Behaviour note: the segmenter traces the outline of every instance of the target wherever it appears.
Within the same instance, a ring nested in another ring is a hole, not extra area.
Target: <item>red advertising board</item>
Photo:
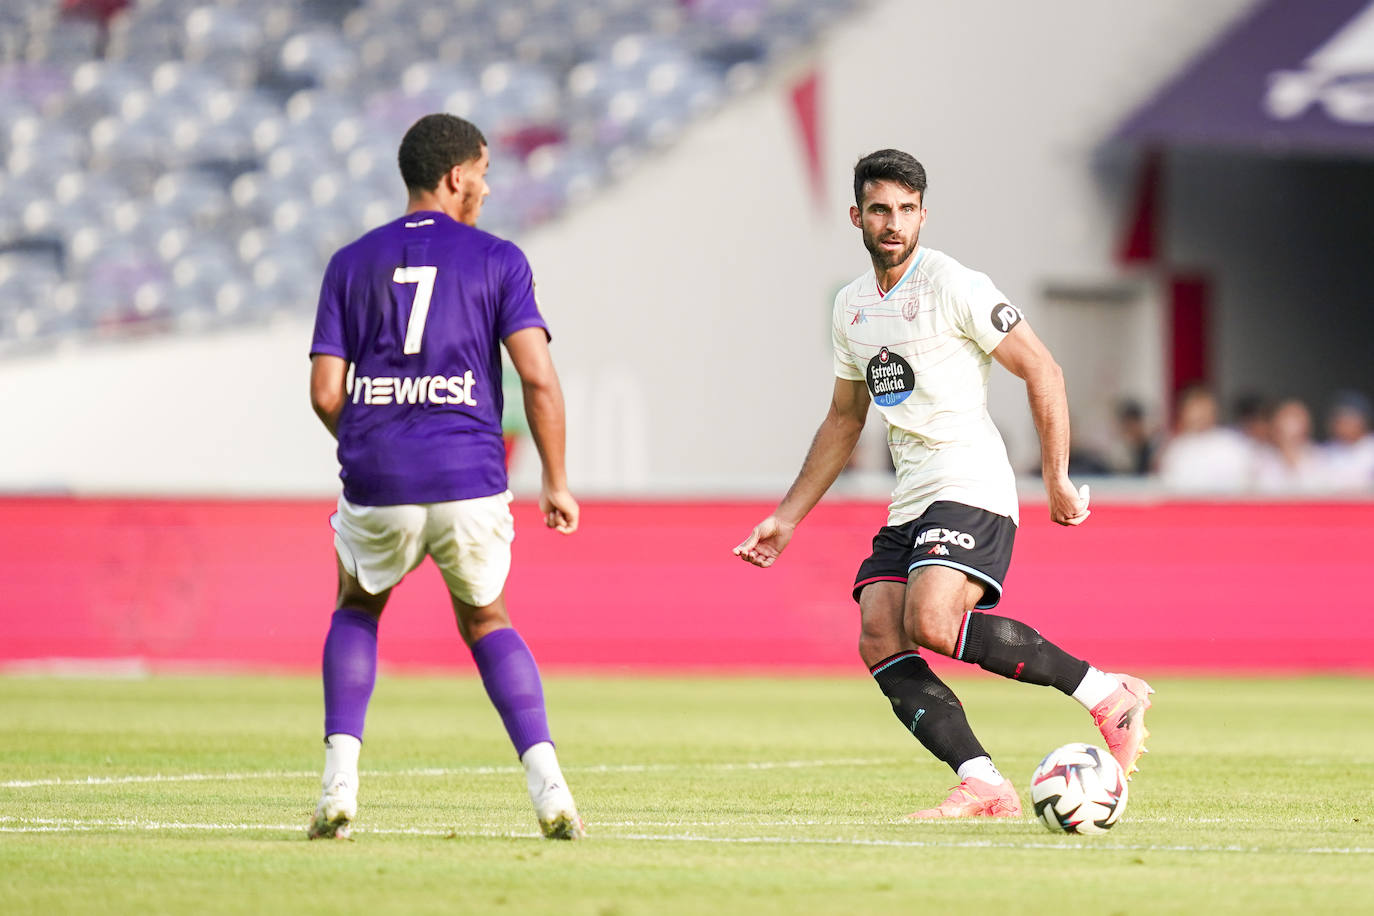
[[[999,613],[1026,620],[1069,651],[1109,669],[1200,671],[1374,671],[1373,504],[1203,504],[1103,505],[1081,529],[1061,529],[1045,520],[1043,507],[1028,505]],[[0,501],[0,571],[5,587],[0,610],[0,664],[43,659],[140,659],[152,665],[311,669],[317,666],[336,587],[328,502],[13,498]],[[649,671],[862,670],[856,654],[858,622],[848,585],[885,513],[878,503],[824,503],[807,519],[783,558],[768,571],[749,567],[730,552],[770,507],[759,502],[589,502],[579,532],[568,538],[541,528],[536,507],[517,502],[515,560],[506,595],[513,619],[545,668]],[[456,633],[441,580],[428,561],[397,588],[381,624],[381,662],[393,668],[468,667],[471,662]]]

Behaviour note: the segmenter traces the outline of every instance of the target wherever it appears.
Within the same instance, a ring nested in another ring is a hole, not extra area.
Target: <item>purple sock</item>
[[[490,632],[472,645],[472,653],[489,697],[501,717],[518,756],[537,743],[551,741],[544,704],[540,677],[533,656],[515,629],[505,628]]]
[[[368,613],[343,607],[334,613],[324,647],[322,664],[325,714],[325,735],[338,734],[352,735],[361,741],[368,703],[375,684],[377,661],[377,620]]]

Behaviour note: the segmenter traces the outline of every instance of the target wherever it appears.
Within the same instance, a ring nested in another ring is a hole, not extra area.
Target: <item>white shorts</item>
[[[428,555],[433,558],[453,595],[468,605],[480,607],[491,604],[501,595],[510,569],[514,524],[509,507],[513,495],[507,491],[491,496],[439,503],[386,506],[358,506],[340,496],[337,511],[331,518],[336,550],[342,565],[369,594],[378,594],[396,585]]]

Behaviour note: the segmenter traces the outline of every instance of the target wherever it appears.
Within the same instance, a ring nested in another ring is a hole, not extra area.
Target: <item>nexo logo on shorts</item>
[[[910,396],[914,382],[914,372],[909,364],[900,356],[884,347],[868,362],[866,374],[868,386],[875,402],[881,406],[892,406],[900,403]]]
[[[916,546],[927,544],[954,544],[965,549],[973,549],[976,545],[976,541],[973,536],[963,532],[941,528],[932,528],[924,531],[918,536],[915,542]]]

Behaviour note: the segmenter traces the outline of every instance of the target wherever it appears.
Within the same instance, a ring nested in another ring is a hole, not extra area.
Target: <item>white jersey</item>
[[[898,525],[920,516],[934,501],[951,500],[1019,520],[1015,479],[1002,438],[986,409],[991,353],[1023,316],[985,275],[967,268],[938,250],[920,247],[903,278],[884,296],[871,270],[842,289],[836,296],[833,312],[834,367],[838,378],[866,382],[874,403],[887,424],[889,445],[898,476],[889,510],[888,525]]]

